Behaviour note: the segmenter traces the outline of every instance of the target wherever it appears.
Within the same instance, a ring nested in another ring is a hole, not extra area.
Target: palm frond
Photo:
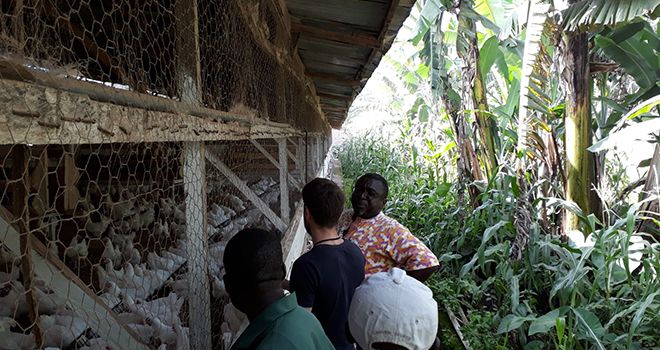
[[[563,11],[562,18],[562,25],[565,30],[572,31],[577,31],[585,27],[597,25],[614,25],[619,23],[628,22],[640,16],[650,13],[660,5],[660,0],[583,0],[573,4]]]
[[[548,17],[549,5],[537,0],[529,0],[526,36],[522,64],[518,126],[518,138],[517,151],[524,151],[528,131],[530,96],[530,86],[539,84],[534,82],[532,78],[536,66],[537,57],[541,49],[541,36],[542,36],[545,22]]]

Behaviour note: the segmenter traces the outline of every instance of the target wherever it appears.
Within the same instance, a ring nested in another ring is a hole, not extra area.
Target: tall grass
[[[412,142],[404,136],[392,141],[371,134],[346,140],[336,151],[342,167],[345,189],[349,194],[356,178],[367,172],[378,172],[390,183],[390,196],[385,212],[398,220],[429,245],[442,262],[442,269],[428,283],[443,308],[448,306],[462,321],[461,331],[475,349],[660,349],[660,245],[649,235],[637,231],[638,203],[613,206],[624,212],[610,212],[608,216],[619,219],[601,225],[595,217],[581,215],[578,210],[558,199],[538,198],[550,209],[559,210],[567,207],[578,212],[585,224],[584,234],[594,245],[577,248],[569,245],[558,237],[542,232],[539,213],[531,212],[530,240],[522,261],[512,262],[509,257],[511,243],[515,235],[514,220],[517,187],[515,175],[502,168],[483,189],[480,206],[475,209],[459,204],[457,193],[458,187],[452,171],[455,161],[447,154],[438,156],[437,148],[429,142]],[[447,325],[442,334],[446,348],[459,347]],[[632,267],[641,255],[641,265]]]

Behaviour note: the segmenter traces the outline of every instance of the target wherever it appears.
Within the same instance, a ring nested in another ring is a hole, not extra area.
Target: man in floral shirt
[[[344,238],[351,240],[361,249],[366,258],[365,273],[367,277],[376,273],[389,270],[394,267],[406,270],[407,274],[422,282],[428,279],[439,267],[439,262],[436,256],[416,237],[403,225],[382,213],[384,207],[387,200],[388,188],[387,182],[381,175],[370,173],[359,178],[355,185],[351,198],[353,210],[345,211],[339,221],[339,230],[344,234]]]

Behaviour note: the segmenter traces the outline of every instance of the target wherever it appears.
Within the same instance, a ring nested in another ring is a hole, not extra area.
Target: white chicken
[[[134,247],[133,241],[127,241],[122,250],[122,256],[124,260],[126,262],[135,264],[140,263],[141,259],[142,259],[139,250]]]
[[[79,242],[78,236],[74,236],[68,247],[65,250],[65,256],[71,259],[82,259],[88,256],[88,244],[86,238]]]
[[[0,333],[0,349],[7,350],[32,350],[36,348],[35,339],[33,334],[25,334],[2,330]]]
[[[43,340],[44,346],[60,347],[63,348],[72,344],[88,327],[84,319],[75,316],[57,315],[50,316],[48,315],[41,315],[39,318],[40,325],[43,332]]]
[[[88,216],[85,226],[85,229],[90,236],[97,238],[101,236],[106,230],[111,222],[110,218],[102,216],[100,221],[96,222],[92,221],[90,216]]]
[[[122,259],[122,255],[120,250],[115,247],[112,241],[109,237],[104,237],[102,240],[105,248],[104,249],[101,258],[103,259],[107,259],[113,262],[113,264],[120,264]]]
[[[112,217],[116,222],[134,214],[135,200],[134,198],[127,200],[121,200],[117,202],[113,202],[108,195],[106,199],[105,203],[109,209]]]
[[[154,236],[159,237],[168,237],[170,232],[169,225],[167,222],[163,222],[161,219],[154,224],[153,232]]]
[[[184,299],[178,297],[176,293],[170,293],[167,297],[159,298],[148,302],[136,303],[133,299],[127,296],[123,298],[123,302],[127,309],[145,319],[158,319],[167,325],[173,325],[180,322],[179,314],[184,301]]]
[[[147,256],[147,260],[149,267],[153,269],[158,269],[173,272],[177,269],[184,263],[186,259],[172,253],[165,251],[162,257],[153,252],[149,252]]]
[[[22,284],[16,280],[3,285],[2,288],[8,290],[4,296],[0,296],[0,317],[11,317],[23,315],[28,312],[28,307],[25,298],[25,290]]]
[[[155,218],[155,210],[153,205],[151,205],[139,214],[140,226],[140,228],[144,229],[147,228],[154,222]]]
[[[237,212],[243,212],[246,208],[243,201],[238,197],[230,193],[227,197],[232,208],[233,209]]]

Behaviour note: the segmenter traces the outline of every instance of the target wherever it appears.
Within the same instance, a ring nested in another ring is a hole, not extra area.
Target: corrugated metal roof
[[[305,74],[313,80],[322,109],[330,124],[335,128],[340,128],[347,116],[348,109],[356,96],[360,92],[386,52],[390,47],[395,37],[414,4],[415,0],[286,0],[291,19],[292,36],[305,69]]]

